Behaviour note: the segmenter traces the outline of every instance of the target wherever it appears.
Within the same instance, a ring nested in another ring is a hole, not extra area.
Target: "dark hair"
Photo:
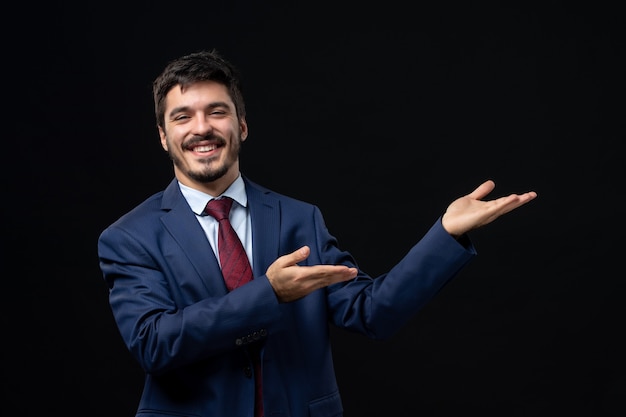
[[[178,84],[183,89],[192,84],[201,81],[215,81],[224,85],[233,101],[239,118],[246,118],[245,105],[241,89],[240,75],[236,67],[222,57],[216,50],[195,52],[170,61],[159,76],[153,81],[153,95],[157,125],[164,127],[165,100],[167,93]]]

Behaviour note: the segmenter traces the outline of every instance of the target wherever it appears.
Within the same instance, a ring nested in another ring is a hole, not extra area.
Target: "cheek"
[[[241,147],[243,142],[245,141],[244,137],[240,136],[237,136],[233,138],[232,144],[232,148],[236,151],[238,152],[239,151]]]

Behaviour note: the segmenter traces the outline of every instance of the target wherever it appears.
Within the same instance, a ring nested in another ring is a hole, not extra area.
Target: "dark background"
[[[160,146],[154,120],[150,84],[168,60],[188,52],[215,47],[242,69],[250,133],[242,153],[242,170],[255,182],[319,205],[331,231],[371,276],[386,272],[421,237],[449,203],[491,177],[498,185],[489,198],[531,190],[538,191],[538,199],[472,234],[480,255],[391,341],[377,342],[333,329],[336,367],[347,416],[623,416],[626,409],[624,274],[621,259],[624,255],[624,76],[626,68],[622,13],[601,3],[548,2],[507,6],[496,3],[439,2],[435,5],[380,3],[372,5],[311,2],[296,7],[286,2],[146,2],[20,5],[20,13],[4,16],[18,28],[5,35],[5,161],[3,309],[3,408],[22,416],[133,416],[140,393],[143,375],[122,344],[108,307],[107,291],[97,264],[96,238],[109,223],[171,181],[172,167]],[[397,197],[393,212],[378,220],[379,197]]]

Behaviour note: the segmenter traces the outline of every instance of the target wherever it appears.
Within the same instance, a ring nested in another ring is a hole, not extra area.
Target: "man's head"
[[[196,52],[181,57],[169,62],[162,72],[153,82],[153,94],[155,109],[155,114],[158,127],[163,127],[166,95],[174,86],[180,86],[183,90],[188,86],[199,81],[216,81],[226,87],[237,111],[237,117],[245,119],[246,113],[245,104],[241,89],[240,77],[237,68],[220,56],[218,52],[214,50]]]
[[[215,196],[224,191],[239,175],[239,153],[242,142],[247,138],[248,130],[245,118],[245,106],[241,91],[239,77],[234,67],[213,51],[193,53],[170,62],[153,83],[153,90],[157,123],[162,146],[168,153],[173,162],[176,176],[181,183]]]

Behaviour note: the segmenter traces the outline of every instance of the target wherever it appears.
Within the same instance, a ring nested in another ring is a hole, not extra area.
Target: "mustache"
[[[223,137],[216,135],[213,134],[209,135],[196,135],[184,142],[183,147],[192,147],[202,142],[206,141],[210,141],[215,142],[219,145],[225,145],[226,141]]]

